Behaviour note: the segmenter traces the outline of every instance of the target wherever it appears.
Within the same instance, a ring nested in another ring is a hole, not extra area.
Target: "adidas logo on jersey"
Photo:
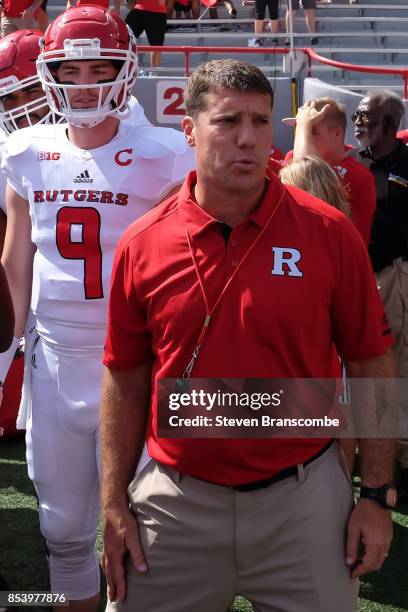
[[[90,178],[88,170],[86,170],[83,172],[75,178],[74,179],[74,183],[92,183],[94,179]]]

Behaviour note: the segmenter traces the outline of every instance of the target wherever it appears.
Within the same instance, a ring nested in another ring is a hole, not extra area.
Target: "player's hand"
[[[301,128],[312,127],[321,122],[325,119],[331,107],[327,104],[320,110],[316,109],[315,101],[311,101],[307,102],[302,106],[299,109],[296,116],[296,128]]]
[[[128,553],[137,572],[144,573],[148,570],[141,546],[139,536],[139,532],[136,518],[127,507],[121,507],[115,507],[104,510],[104,549],[101,562],[107,580],[108,588],[108,597],[111,602],[117,599],[124,602],[126,595],[125,561]]]
[[[388,555],[393,533],[392,520],[390,511],[381,507],[377,502],[361,498],[358,502],[351,515],[348,526],[346,550],[346,563],[350,570],[350,574],[351,578],[356,578],[370,572],[380,569],[385,559]],[[364,553],[360,559],[359,555],[360,542],[363,545]]]

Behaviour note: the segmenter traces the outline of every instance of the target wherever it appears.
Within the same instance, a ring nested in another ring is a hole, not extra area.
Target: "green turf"
[[[44,545],[39,532],[36,500],[33,488],[27,476],[25,457],[24,439],[20,438],[0,443],[0,569],[12,590],[48,591],[49,587]],[[394,513],[394,538],[390,556],[385,563],[381,571],[364,577],[361,585],[358,612],[408,612],[408,506],[398,509],[399,513]],[[253,607],[244,599],[238,596],[232,609],[235,612],[251,612]],[[101,601],[100,611],[104,609],[105,602]],[[19,608],[28,612],[34,608]],[[100,549],[101,535],[99,532],[98,543]]]

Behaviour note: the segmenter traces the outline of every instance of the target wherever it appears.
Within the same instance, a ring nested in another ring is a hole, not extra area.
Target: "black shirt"
[[[398,144],[393,152],[377,160],[373,159],[368,148],[359,153],[362,163],[368,165],[375,179],[377,200],[376,211],[374,216],[369,251],[374,270],[378,272],[392,263],[395,258],[402,257],[408,260],[408,147],[399,139]]]

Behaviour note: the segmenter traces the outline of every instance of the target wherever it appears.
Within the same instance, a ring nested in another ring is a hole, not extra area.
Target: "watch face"
[[[387,489],[386,496],[386,502],[388,507],[393,508],[396,506],[397,502],[397,492],[395,488],[391,487]]]

